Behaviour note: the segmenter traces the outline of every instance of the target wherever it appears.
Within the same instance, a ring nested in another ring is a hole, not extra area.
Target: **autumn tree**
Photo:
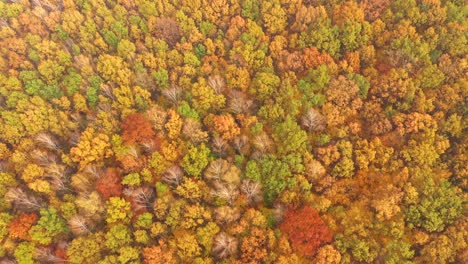
[[[287,210],[280,226],[281,231],[287,234],[292,243],[293,248],[305,256],[310,257],[314,256],[319,247],[324,244],[332,241],[332,235],[316,210],[309,206],[305,206],[297,209],[291,208]]]
[[[99,177],[96,181],[96,189],[100,194],[103,198],[105,200],[109,199],[112,196],[120,196],[122,193],[123,187],[121,183],[121,177],[118,172],[116,168],[107,168],[104,174]]]
[[[150,122],[141,114],[135,113],[136,114],[131,114],[124,119],[121,125],[122,131],[123,129],[122,138],[126,144],[145,143],[149,141],[155,140],[155,133]]]

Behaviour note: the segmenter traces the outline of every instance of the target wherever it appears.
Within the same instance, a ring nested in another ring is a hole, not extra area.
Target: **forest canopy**
[[[467,108],[468,88],[467,5],[463,0],[57,0],[0,0],[0,264],[70,263],[75,264],[164,264],[181,263],[206,264],[397,263],[467,263],[468,233],[467,209],[468,167]]]

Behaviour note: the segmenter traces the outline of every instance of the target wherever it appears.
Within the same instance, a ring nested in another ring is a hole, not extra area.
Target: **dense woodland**
[[[468,185],[467,90],[467,7],[464,0],[157,0],[0,0],[0,263],[166,264],[179,263],[212,264],[276,263],[281,264],[332,263],[468,263],[467,189]]]

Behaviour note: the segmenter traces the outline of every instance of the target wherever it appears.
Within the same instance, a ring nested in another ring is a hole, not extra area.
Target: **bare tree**
[[[16,264],[18,263],[14,260],[10,259],[1,259],[0,262],[0,264]]]
[[[182,90],[179,86],[175,85],[171,85],[171,87],[167,88],[162,91],[162,95],[166,97],[173,105],[177,105],[180,100],[181,100],[182,96]]]
[[[149,120],[153,125],[153,127],[157,130],[161,130],[163,127],[167,119],[167,113],[165,110],[158,106],[153,106],[147,111],[147,115]]]
[[[189,138],[192,142],[197,143],[204,141],[206,141],[208,137],[208,133],[202,130],[200,122],[191,118],[188,118],[184,120],[183,128],[182,129],[182,133]]]
[[[91,165],[87,165],[84,169],[83,172],[95,179],[96,179],[100,178],[103,171],[101,170],[103,169],[95,165],[89,164]]]
[[[156,20],[153,31],[156,38],[160,38],[164,40],[169,46],[174,47],[180,39],[182,36],[181,30],[178,24],[174,19],[165,17],[161,17]]]
[[[51,135],[44,132],[40,132],[42,133],[37,134],[35,138],[36,142],[40,145],[48,149],[53,150],[57,150],[61,147],[60,146],[57,140],[52,136]]]
[[[167,183],[175,187],[179,186],[181,184],[183,177],[183,172],[181,168],[177,165],[174,165],[169,168],[168,168],[164,174],[162,179]]]
[[[107,97],[113,100],[115,100],[116,99],[113,92],[113,88],[109,85],[105,84],[101,84],[101,90],[100,88],[102,94]]]
[[[146,187],[140,187],[136,188],[129,188],[124,190],[123,193],[128,196],[132,198],[134,202],[136,208],[134,209],[138,210],[146,208],[150,208],[152,207],[152,203],[154,199],[154,192],[152,188]]]
[[[41,166],[48,166],[53,163],[56,163],[57,161],[57,157],[54,155],[45,151],[36,149],[38,150],[34,150],[30,155],[30,156],[34,163],[35,163]]]
[[[246,146],[247,146],[249,140],[247,136],[245,135],[241,135],[236,137],[235,137],[233,141],[233,147],[237,150],[239,154],[245,154],[246,150]]]
[[[326,121],[324,116],[320,114],[316,109],[310,108],[304,115],[301,120],[303,126],[310,132],[321,131],[325,129],[326,125]]]
[[[226,206],[222,206],[215,209],[215,219],[217,223],[222,225],[231,223],[232,222],[236,221],[240,218],[240,214],[239,209],[235,207]]]
[[[75,215],[68,220],[68,225],[73,234],[79,236],[90,233],[90,229],[88,225],[87,221],[83,216],[79,215]]]
[[[210,76],[208,79],[208,84],[211,88],[212,87],[216,94],[222,94],[225,88],[226,84],[224,79],[218,75],[213,75],[215,76]]]
[[[41,200],[32,195],[28,194],[23,190],[20,188],[16,187],[14,188],[10,188],[5,195],[5,199],[10,202],[17,208],[24,211],[35,211],[39,210],[42,206],[41,204]]]
[[[257,135],[253,138],[253,142],[252,142],[256,150],[263,154],[267,152],[271,148],[272,144],[272,142],[271,140],[266,133],[262,133],[258,135]]]
[[[95,178],[91,175],[87,173],[83,172],[81,172],[74,174],[71,178],[71,186],[75,189],[79,191],[85,192],[89,192],[95,188]]]
[[[261,185],[257,182],[249,180],[244,180],[242,183],[241,187],[241,191],[246,195],[249,200],[250,203],[257,203],[261,201],[262,199],[262,192]]]
[[[278,222],[282,221],[285,209],[284,205],[280,204],[276,204],[272,207],[274,207],[273,211],[273,215],[274,219]]]
[[[215,196],[225,200],[231,205],[237,198],[239,194],[239,190],[234,186],[225,184],[222,184],[218,182],[214,184],[215,190],[211,193]]]
[[[141,144],[142,147],[144,152],[147,154],[150,154],[156,151],[157,147],[155,141],[153,140],[149,140]]]
[[[50,248],[42,247],[35,249],[34,254],[35,259],[39,260],[41,264],[42,263],[64,263],[68,262],[66,260],[55,255]]]
[[[227,143],[225,140],[218,136],[215,136],[212,141],[212,148],[213,152],[221,156],[223,156],[226,154],[227,150]]]
[[[212,161],[206,169],[204,174],[205,178],[212,181],[216,181],[218,182],[222,180],[223,175],[227,172],[229,168],[229,164],[226,160],[222,159],[218,159],[213,161]]]
[[[238,244],[238,243],[237,239],[233,237],[228,235],[224,232],[220,232],[214,239],[213,252],[217,257],[222,259],[228,257],[232,255],[236,252]]]
[[[247,97],[243,92],[235,90],[232,90],[229,95],[228,100],[228,109],[233,113],[238,114],[243,113],[247,113],[253,105],[253,101],[247,98]]]

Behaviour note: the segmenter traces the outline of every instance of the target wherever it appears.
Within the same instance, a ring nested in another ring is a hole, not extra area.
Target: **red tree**
[[[305,207],[298,209],[289,208],[285,213],[283,222],[280,226],[280,230],[288,235],[294,249],[305,256],[312,257],[321,245],[331,242],[332,238],[332,235],[316,210],[306,205]]]
[[[31,227],[37,222],[38,218],[38,216],[34,213],[31,213],[27,214],[22,214],[11,222],[9,226],[9,236],[14,239],[29,240],[30,238],[28,232]]]
[[[155,133],[150,122],[141,114],[137,113],[133,113],[126,117],[122,122],[121,127],[123,131],[122,138],[126,144],[147,143],[155,140]]]
[[[107,200],[109,197],[114,196],[120,196],[122,193],[123,187],[121,183],[121,177],[115,168],[108,168],[104,174],[96,181],[96,189],[101,195],[103,199]]]

